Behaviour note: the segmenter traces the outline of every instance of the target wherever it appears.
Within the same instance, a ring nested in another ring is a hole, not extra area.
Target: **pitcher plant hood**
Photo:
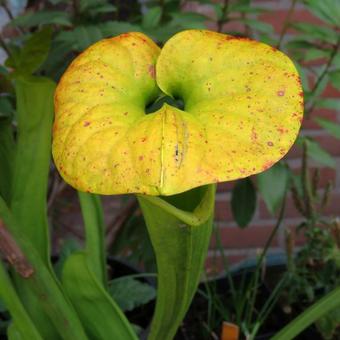
[[[173,195],[198,186],[246,177],[266,170],[286,154],[296,139],[301,124],[303,112],[303,94],[299,76],[292,62],[285,54],[263,43],[204,30],[188,30],[176,34],[161,49],[142,33],[129,33],[100,41],[87,49],[72,62],[60,81],[55,94],[55,119],[53,135],[53,153],[55,164],[66,182],[79,190],[102,194],[140,193],[150,195]],[[184,103],[183,111],[166,103],[155,113],[145,114],[145,107],[163,93],[174,98],[181,98]]]

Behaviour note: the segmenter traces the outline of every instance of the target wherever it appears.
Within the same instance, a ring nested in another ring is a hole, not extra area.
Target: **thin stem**
[[[217,25],[217,32],[222,32],[223,26],[223,24],[227,21],[227,17],[229,8],[229,0],[224,0],[224,1],[222,9],[222,15],[220,19],[218,20]]]
[[[11,21],[14,20],[14,17],[12,13],[6,3],[6,1],[3,1],[1,5],[1,8],[2,6],[4,10]],[[16,29],[19,33],[23,34],[25,33],[23,29],[20,27],[16,27]]]
[[[252,282],[251,281],[250,287],[254,287],[252,296],[251,296],[249,304],[250,308],[248,308],[247,316],[246,319],[249,323],[251,322],[252,314],[253,310],[255,306],[257,286],[258,284],[260,270],[262,267],[263,262],[265,257],[272,242],[280,226],[284,216],[285,206],[286,197],[284,196],[281,207],[279,215],[277,222],[265,244],[263,251],[260,256],[256,267]]]
[[[291,3],[291,5],[288,12],[280,34],[278,42],[276,47],[279,49],[280,49],[283,39],[289,27],[291,18],[293,13],[294,13],[295,7],[298,0],[292,0]]]
[[[312,98],[313,102],[309,109],[307,109],[306,113],[307,117],[314,109],[315,105],[315,101],[313,100],[313,96],[318,89],[322,81],[327,74],[329,70],[332,65],[333,61],[337,54],[338,50],[340,46],[340,38],[338,38],[338,40],[336,44],[334,46],[329,59],[323,71],[319,76],[316,81],[310,93],[310,97]]]

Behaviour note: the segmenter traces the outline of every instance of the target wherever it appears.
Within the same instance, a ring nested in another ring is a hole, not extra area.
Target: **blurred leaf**
[[[9,97],[10,96],[0,96],[0,119],[4,117],[9,117],[13,115],[14,109],[12,102]]]
[[[316,118],[317,123],[330,133],[333,136],[339,139],[340,139],[340,124],[328,120],[323,118]]]
[[[256,208],[256,192],[254,186],[252,182],[249,178],[245,178],[238,181],[234,187],[232,191],[231,206],[234,217],[238,225],[242,228],[247,226],[251,220],[255,212]]]
[[[318,59],[322,59],[330,57],[331,51],[326,49],[312,48],[310,48],[305,51],[304,60],[305,62],[310,61],[312,61]]]
[[[312,37],[319,40],[333,44],[337,42],[338,38],[338,34],[332,29],[326,26],[317,25],[308,23],[294,23],[292,26],[296,29],[302,32],[307,34]]]
[[[117,10],[116,6],[115,6],[111,4],[106,4],[98,5],[98,4],[94,6],[94,7],[87,10],[89,14],[89,15],[94,17],[101,14],[112,13],[116,12]]]
[[[273,33],[273,26],[267,23],[254,19],[240,19],[240,21],[244,23],[253,29],[260,32],[267,33]]]
[[[286,48],[291,49],[298,49],[302,48],[303,49],[314,48],[315,46],[316,45],[312,42],[302,39],[299,37],[296,39],[294,39],[286,43]]]
[[[33,34],[26,42],[21,50],[14,56],[7,59],[5,63],[7,67],[14,68],[16,73],[24,74],[29,75],[35,72],[44,62],[48,55],[51,43],[52,34],[52,30],[50,27],[46,27],[41,30]]]
[[[332,84],[336,89],[340,90],[340,70],[337,70],[329,73],[330,80]]]
[[[264,200],[269,211],[274,215],[278,210],[281,206],[287,190],[290,174],[288,168],[282,163],[280,162],[275,165],[269,169],[257,175],[257,186]]]
[[[339,27],[340,23],[340,2],[337,0],[307,0],[306,2],[307,4],[309,9],[317,16],[328,23],[335,26]]]
[[[339,110],[340,108],[340,98],[321,98],[316,100],[315,105],[316,107],[329,109],[334,110]]]
[[[102,24],[98,25],[104,37],[108,37],[118,35],[127,32],[135,31],[139,32],[143,32],[140,26],[126,22],[120,21],[109,21]]]
[[[148,284],[147,284],[128,276],[112,280],[109,284],[109,292],[112,297],[120,307],[124,311],[130,311],[153,300],[156,296],[156,292],[155,288]]]
[[[65,48],[80,52],[82,51],[92,44],[104,38],[114,36],[123,33],[131,31],[142,31],[139,26],[124,22],[114,21],[111,21],[100,24],[94,25],[80,26],[76,27],[73,31],[64,31],[59,33],[56,40],[59,44],[65,44]]]
[[[43,11],[29,12],[25,14],[18,17],[11,21],[11,25],[14,26],[25,27],[29,28],[30,27],[46,25],[50,25],[54,24],[68,27],[72,26],[72,24],[69,13],[61,11],[54,11],[48,10],[50,11]]]
[[[143,16],[142,21],[142,27],[148,29],[155,28],[159,23],[161,19],[162,13],[162,11],[160,7],[158,6],[150,8]]]
[[[257,7],[252,6],[251,2],[249,1],[235,1],[233,4],[232,2],[229,8],[229,12],[249,13],[250,14],[258,14],[267,10],[265,8]]]
[[[179,12],[175,13],[171,13],[172,20],[171,23],[174,26],[178,26],[182,29],[202,29],[206,28],[205,22],[207,19],[207,17],[201,14],[192,12]]]
[[[335,161],[333,157],[315,141],[311,139],[307,138],[309,139],[306,139],[307,143],[308,156],[310,157],[317,162],[328,167],[335,168]]]

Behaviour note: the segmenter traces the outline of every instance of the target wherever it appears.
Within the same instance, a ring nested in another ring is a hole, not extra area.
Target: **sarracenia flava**
[[[158,293],[156,310],[149,339],[172,339],[189,306],[198,283],[209,240],[213,215],[215,183],[246,177],[266,170],[286,154],[294,142],[300,128],[303,111],[303,96],[299,76],[291,60],[278,50],[260,42],[202,30],[188,30],[175,35],[161,49],[142,33],[129,33],[95,43],[74,60],[61,79],[55,94],[55,119],[53,135],[53,154],[56,165],[65,180],[80,191],[102,194],[137,194],[156,254],[158,269]],[[165,103],[157,112],[146,114],[146,107],[164,95],[184,101],[183,110]]]

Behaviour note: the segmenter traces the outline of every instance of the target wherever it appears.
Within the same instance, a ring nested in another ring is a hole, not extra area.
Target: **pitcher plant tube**
[[[299,76],[291,60],[277,49],[256,41],[203,30],[187,30],[174,35],[161,49],[143,33],[131,32],[100,41],[87,49],[72,62],[60,81],[55,94],[55,119],[53,131],[53,155],[56,166],[66,182],[80,191],[106,195],[131,193],[137,195],[156,255],[158,274],[158,291],[156,309],[148,339],[172,339],[176,332],[189,306],[198,284],[209,242],[212,225],[216,183],[243,178],[266,170],[282,158],[288,151],[296,139],[303,117],[303,95]],[[157,110],[146,115],[146,108],[166,96],[183,103],[181,108],[165,103]]]

